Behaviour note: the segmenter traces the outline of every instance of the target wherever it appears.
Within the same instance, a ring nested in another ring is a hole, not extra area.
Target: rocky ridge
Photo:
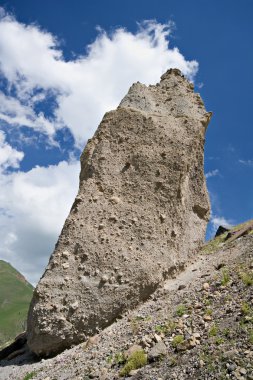
[[[173,69],[163,75],[159,84],[148,87],[139,83],[134,84],[117,109],[106,114],[93,138],[89,140],[81,158],[81,170],[79,191],[42,279],[35,290],[28,317],[28,344],[31,350],[39,356],[45,357],[58,353],[74,344],[80,343],[109,325],[118,318],[144,301],[166,280],[184,268],[196,253],[204,238],[206,226],[209,216],[209,203],[203,170],[203,160],[205,133],[211,114],[207,113],[199,94],[194,93],[193,86],[181,74],[179,70]]]
[[[227,236],[227,232],[204,245],[195,260],[180,274],[169,280],[154,293],[149,300],[134,310],[128,312],[108,328],[79,345],[53,358],[34,363],[31,357],[24,355],[10,361],[1,362],[0,380],[23,380],[27,378],[37,380],[84,380],[93,379],[110,380],[122,378],[153,380],[176,379],[180,380],[193,379],[209,380],[216,379],[253,380],[253,235],[251,230],[232,241]],[[131,367],[131,356],[141,368]]]

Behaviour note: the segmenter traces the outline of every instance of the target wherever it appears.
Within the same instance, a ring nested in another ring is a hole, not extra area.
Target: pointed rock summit
[[[28,345],[33,352],[40,356],[52,355],[84,340],[110,324],[124,312],[133,308],[149,297],[162,282],[184,267],[194,255],[204,239],[207,222],[209,218],[209,203],[203,170],[203,158],[205,133],[211,114],[207,113],[199,94],[194,93],[192,84],[187,81],[177,69],[171,69],[162,76],[160,84],[148,86],[138,83],[134,83],[116,110],[106,113],[93,138],[89,140],[81,157],[81,167],[79,191],[44,274],[35,290],[28,317]]]

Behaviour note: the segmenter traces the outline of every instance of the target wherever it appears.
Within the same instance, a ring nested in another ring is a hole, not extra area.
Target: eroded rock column
[[[81,158],[80,188],[44,274],[35,291],[28,318],[28,344],[32,351],[41,356],[51,355],[80,342],[113,322],[119,315],[143,301],[166,279],[190,260],[204,239],[209,213],[209,204],[203,169],[203,160],[205,133],[210,117],[205,108],[199,94],[194,93],[192,84],[187,81],[177,69],[164,73],[158,86],[147,86],[137,83],[133,85],[117,109],[106,114],[92,139],[88,141]]]

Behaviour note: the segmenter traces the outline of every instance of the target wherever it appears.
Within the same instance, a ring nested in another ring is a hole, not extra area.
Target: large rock
[[[139,83],[134,84],[117,109],[106,114],[94,136],[87,144],[81,158],[80,188],[45,272],[34,293],[28,317],[28,343],[31,350],[41,356],[48,356],[59,352],[73,344],[77,344],[111,323],[125,311],[132,308],[145,299],[167,278],[183,267],[194,254],[203,240],[209,215],[209,205],[203,168],[204,135],[210,118],[199,95],[193,92],[193,85],[182,76],[179,70],[173,69],[163,75],[160,84],[148,87]]]

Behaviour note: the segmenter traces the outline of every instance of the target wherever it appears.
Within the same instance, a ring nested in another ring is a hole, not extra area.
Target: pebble
[[[154,334],[154,339],[157,343],[161,341],[162,341],[161,335],[160,337],[158,334]]]
[[[207,322],[212,320],[212,317],[209,315],[204,315],[203,317],[204,321],[206,321]]]
[[[143,348],[139,345],[135,344],[131,346],[124,352],[124,356],[127,358],[131,356],[131,355],[137,351],[141,351],[142,349]]]
[[[203,290],[208,290],[210,287],[209,283],[204,283],[203,286]]]
[[[167,348],[163,342],[161,341],[157,343],[156,343],[149,352],[148,354],[149,360],[154,361],[159,360],[161,357],[166,355],[167,353]]]

